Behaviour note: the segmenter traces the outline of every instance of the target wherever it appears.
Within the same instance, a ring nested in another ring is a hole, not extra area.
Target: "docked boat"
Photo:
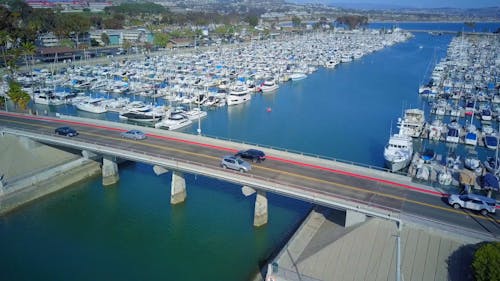
[[[413,153],[413,147],[412,138],[408,136],[400,134],[395,134],[390,137],[388,142],[384,150],[384,156],[386,167],[393,172],[401,170],[408,166],[411,160]]]
[[[105,105],[101,103],[104,99],[100,98],[91,98],[84,100],[81,102],[74,104],[77,109],[83,111],[99,114],[104,113],[108,111],[106,106]]]
[[[130,111],[132,112],[127,112],[120,114],[119,119],[124,119],[129,121],[140,122],[155,122],[160,120],[163,116],[163,114],[157,114],[159,113],[154,111],[142,112],[136,112]]]
[[[65,104],[65,101],[56,97],[51,91],[35,91],[34,94],[34,100],[33,98],[34,103],[38,104],[47,105],[60,105]]]
[[[434,150],[432,149],[425,149],[423,153],[422,153],[420,157],[424,162],[425,163],[429,163],[435,159],[436,158],[436,154]]]
[[[464,141],[466,145],[469,145],[476,146],[478,141],[478,136],[476,127],[472,124],[471,124],[466,127],[466,133]]]
[[[272,79],[268,79],[263,82],[260,87],[260,91],[264,92],[262,93],[271,92],[277,90],[279,87],[279,85],[275,83],[276,82]]]
[[[176,130],[188,126],[192,124],[192,121],[182,114],[178,113],[173,113],[167,118],[165,118],[160,121],[154,125],[155,128],[159,128],[169,130]]]
[[[486,170],[491,173],[497,175],[500,170],[500,161],[498,158],[492,157],[487,157],[483,164]]]
[[[497,149],[498,145],[498,140],[497,136],[496,136],[492,134],[489,134],[484,136],[484,140],[485,146],[489,149]]]
[[[291,74],[289,75],[291,76],[289,76],[292,81],[297,81],[302,80],[308,77],[307,76],[305,73],[300,72],[296,72]]]
[[[445,130],[445,126],[443,122],[439,119],[435,119],[429,126],[429,131],[428,138],[431,140],[440,140],[442,135],[443,134]]]
[[[475,150],[471,150],[466,156],[464,160],[464,166],[465,168],[475,172],[476,175],[480,175],[482,171],[482,168],[480,159],[478,158],[478,154]]]
[[[462,129],[460,125],[457,120],[452,120],[448,125],[448,133],[447,131],[446,141],[449,142],[454,143],[458,143],[460,139],[460,134]]]
[[[190,120],[196,120],[200,118],[203,118],[207,116],[207,112],[202,110],[199,108],[193,108],[193,109],[186,111],[183,114]]]
[[[248,89],[245,85],[241,84],[242,85],[238,85],[231,87],[231,88],[228,95],[226,97],[226,102],[228,106],[230,105],[234,105],[243,103],[247,101],[251,100],[251,95]]]
[[[398,120],[399,128],[399,134],[400,134],[412,137],[419,137],[422,133],[425,126],[425,115],[423,110],[419,109],[406,109],[405,113],[403,118]]]

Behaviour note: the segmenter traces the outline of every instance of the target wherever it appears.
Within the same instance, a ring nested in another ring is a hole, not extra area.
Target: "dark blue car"
[[[247,159],[255,163],[256,162],[260,162],[265,160],[266,158],[265,153],[259,150],[253,149],[247,149],[249,150],[244,150],[240,151],[235,154],[236,157],[240,157],[246,159]]]
[[[55,133],[59,135],[67,136],[71,137],[79,135],[78,134],[78,132],[74,129],[70,127],[66,126],[62,127],[60,127],[56,129],[55,128]]]

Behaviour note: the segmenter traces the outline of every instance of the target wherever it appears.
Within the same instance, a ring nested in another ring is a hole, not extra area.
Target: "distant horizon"
[[[373,8],[420,8],[424,9],[437,8],[451,8],[468,9],[481,8],[500,7],[498,0],[478,0],[474,1],[466,0],[445,0],[441,1],[429,0],[421,0],[417,2],[412,0],[286,0],[284,1],[298,3],[315,3],[333,5],[337,5],[346,7]]]

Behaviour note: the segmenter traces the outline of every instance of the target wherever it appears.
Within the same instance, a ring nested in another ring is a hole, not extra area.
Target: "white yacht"
[[[290,75],[290,79],[293,81],[297,81],[307,78],[307,75],[305,73],[299,72],[295,72]]]
[[[278,89],[279,87],[279,85],[274,82],[276,81],[272,80],[266,80],[261,84],[260,88],[260,92],[261,90],[263,93],[267,92],[271,92]]]
[[[154,125],[155,128],[158,128],[170,130],[175,130],[188,126],[192,124],[192,121],[182,114],[178,113],[173,113],[167,118],[163,119]]]
[[[91,98],[75,104],[75,107],[79,110],[80,110],[88,112],[100,114],[100,113],[104,113],[108,111],[105,105],[101,103],[104,99],[100,98]]]
[[[407,109],[403,118],[398,120],[399,126],[399,130],[400,128],[399,134],[408,136],[413,137],[419,137],[422,133],[425,126],[425,115],[423,110],[419,109]]]
[[[230,105],[234,105],[243,103],[250,100],[251,99],[251,95],[247,87],[243,84],[239,84],[232,87],[231,88],[228,95],[226,97],[226,102],[228,106]]]
[[[435,119],[431,124],[429,127],[429,131],[428,138],[431,140],[435,140],[439,141],[441,137],[441,136],[445,130],[445,126],[443,122],[439,119]]]
[[[408,166],[411,160],[413,153],[413,147],[412,138],[409,136],[401,134],[395,134],[390,137],[389,141],[385,147],[384,152],[384,157],[387,168],[393,172],[403,169]]]
[[[207,116],[207,112],[202,110],[199,108],[194,108],[190,110],[184,112],[184,115],[190,120],[196,120],[200,118],[206,117]]]
[[[47,105],[58,105],[63,104],[63,102],[59,100],[55,99],[55,97],[50,93],[45,92],[41,91],[43,92],[35,92],[34,99],[34,103],[38,104]]]

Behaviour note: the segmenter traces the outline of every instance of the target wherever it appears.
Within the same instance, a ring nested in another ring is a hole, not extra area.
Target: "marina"
[[[469,185],[479,190],[486,188],[482,185],[482,179],[489,173],[497,177],[500,172],[494,162],[486,160],[498,158],[498,127],[500,115],[498,103],[500,92],[500,58],[497,51],[500,46],[499,36],[477,35],[462,35],[453,38],[447,49],[447,55],[436,63],[426,83],[419,86],[418,94],[425,100],[423,106],[429,106],[430,120],[426,119],[424,110],[415,108],[405,110],[404,116],[398,120],[399,133],[395,136],[429,140],[429,144],[425,146],[426,152],[430,151],[433,143],[440,142],[446,143],[451,147],[447,154],[429,158],[425,158],[427,153],[417,150],[412,160],[408,162],[408,144],[404,145],[399,141],[397,150],[393,148],[391,153],[384,154],[388,166],[393,171],[398,171],[409,165],[408,173],[413,179],[444,185],[451,185],[458,186],[462,183],[460,175],[466,172],[473,171],[472,176],[465,177],[465,186]],[[487,159],[479,160],[475,148],[496,151],[496,155],[482,156]],[[454,145],[467,146],[467,155],[456,154]],[[394,147],[395,139],[391,136],[388,145]],[[494,189],[498,189],[497,184]]]
[[[181,211],[168,208],[161,203],[165,196],[164,182],[152,176],[147,165],[131,164],[123,168],[121,186],[114,190],[102,190],[98,182],[89,184],[90,188],[80,187],[50,198],[44,203],[20,211],[21,216],[10,216],[10,233],[2,232],[6,236],[25,233],[19,225],[27,220],[38,220],[39,216],[45,217],[45,222],[56,209],[62,212],[81,215],[85,229],[74,223],[64,222],[72,230],[58,234],[57,226],[64,218],[53,218],[52,223],[30,226],[30,232],[41,232],[35,235],[49,238],[51,248],[59,249],[72,246],[63,242],[67,239],[78,242],[80,238],[70,236],[79,232],[96,233],[93,238],[102,254],[101,263],[110,266],[110,260],[117,258],[115,250],[121,243],[129,245],[128,252],[142,252],[145,246],[149,250],[151,259],[163,261],[155,264],[146,264],[137,258],[126,256],[111,263],[113,267],[130,262],[151,268],[155,277],[176,278],[187,280],[198,280],[202,278],[236,280],[248,279],[258,263],[270,255],[284,237],[288,237],[309,208],[308,204],[274,195],[269,198],[271,220],[275,223],[262,230],[252,231],[244,220],[251,204],[240,199],[241,193],[230,184],[192,175],[187,178],[190,188],[190,199]],[[429,40],[435,45],[446,46],[447,35],[436,38],[423,34],[417,34],[415,39],[346,63],[338,64],[334,69],[320,68],[305,79],[291,83],[279,82],[279,89],[266,95],[252,94],[252,100],[240,105],[219,107],[213,110],[207,110],[207,117],[203,119],[202,127],[205,134],[280,147],[322,155],[378,167],[384,167],[382,153],[389,129],[388,119],[401,116],[401,100],[414,107],[421,99],[415,91],[434,50],[426,45]],[[108,214],[121,221],[103,234],[99,230],[103,224],[89,219],[92,215],[79,214],[78,209],[84,209],[98,217]],[[403,72],[407,80],[403,85],[392,83],[386,87],[375,82],[385,77],[399,77],[397,72]],[[356,87],[361,76],[371,90],[360,94]],[[113,241],[123,230],[131,236],[106,247],[105,241]],[[186,259],[177,263],[168,256],[181,251],[186,254]],[[97,204],[92,211],[86,208],[96,200],[100,203],[103,196],[113,207]],[[82,260],[91,263],[90,255],[83,250],[76,253]],[[411,65],[415,68],[410,71],[398,64],[400,55],[405,57],[403,65]],[[136,243],[134,237],[146,235],[150,243]],[[95,264],[95,272],[111,274],[101,265]],[[180,246],[169,245],[164,237],[182,242]],[[139,195],[135,186],[142,186],[147,183],[149,188]],[[138,272],[125,270],[121,276],[139,276]],[[481,151],[477,157],[494,154],[493,150]],[[319,112],[330,112],[335,108],[335,114],[317,116]],[[187,132],[195,133],[196,126],[186,127]],[[194,265],[204,276],[196,275],[192,269]],[[75,112],[62,105],[60,111],[67,110],[66,114]],[[80,271],[77,266],[61,261],[65,265]],[[414,151],[420,151],[421,144],[416,141]],[[380,74],[368,71],[373,68],[380,69]],[[9,245],[1,245],[8,251],[14,252]],[[320,81],[328,81],[328,86],[323,88]],[[32,257],[31,262],[40,262],[38,257]],[[98,115],[109,116],[115,112],[108,112]],[[65,200],[72,200],[72,206],[66,205]],[[200,253],[200,248],[206,249],[207,255]],[[214,200],[217,210],[210,209]],[[2,261],[10,266],[15,263],[11,261]],[[200,207],[211,212],[199,212]],[[62,237],[59,241],[49,237]],[[419,54],[412,56],[406,55],[414,52]],[[178,229],[182,225],[187,225],[185,229]],[[168,273],[160,268],[169,268]],[[383,94],[385,102],[379,100]],[[222,231],[209,231],[207,237],[207,229]],[[250,268],[242,266],[251,263]],[[228,264],[235,265],[228,270]],[[130,227],[137,224],[141,227]]]

